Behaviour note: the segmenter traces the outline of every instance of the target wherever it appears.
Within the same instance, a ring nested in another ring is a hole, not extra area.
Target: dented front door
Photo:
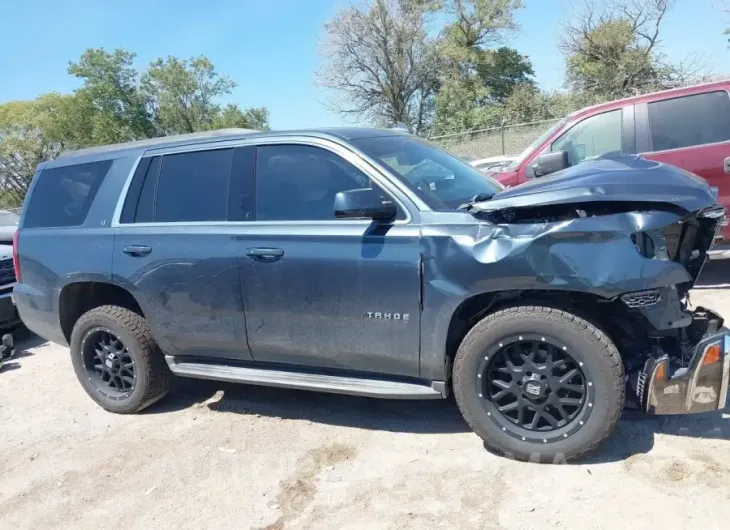
[[[417,376],[419,344],[419,248],[417,227],[406,225],[376,227],[366,222],[344,222],[340,224],[334,221],[330,224],[290,224],[249,226],[246,236],[239,236],[239,256],[249,344],[254,360],[261,361]]]
[[[403,208],[399,209],[398,218],[387,224],[379,224],[367,219],[334,219],[333,196],[340,191],[369,187],[385,194],[356,160],[326,143],[317,146],[302,143],[258,146],[255,162],[255,218],[237,237],[241,286],[245,309],[248,341],[253,358],[257,361],[413,376],[418,376],[420,323],[419,228]]]

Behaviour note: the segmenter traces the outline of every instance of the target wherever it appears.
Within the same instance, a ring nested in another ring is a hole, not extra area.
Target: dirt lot
[[[22,344],[20,357],[0,373],[0,528],[500,528],[726,528],[730,515],[730,407],[715,414],[647,420],[625,417],[610,443],[591,460],[580,465],[537,466],[499,458],[486,452],[477,437],[469,432],[453,402],[397,402],[188,381],[164,402],[137,417],[107,414],[86,397],[73,375],[66,349],[31,339]],[[730,315],[730,260],[709,264],[692,300]]]

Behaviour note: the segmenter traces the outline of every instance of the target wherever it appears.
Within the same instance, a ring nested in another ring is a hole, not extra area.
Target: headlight
[[[656,256],[656,246],[652,234],[648,232],[638,232],[631,235],[631,239],[638,252],[647,259],[654,259]]]

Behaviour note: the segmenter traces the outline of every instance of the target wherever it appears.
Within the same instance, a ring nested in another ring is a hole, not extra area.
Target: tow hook
[[[0,368],[2,368],[4,362],[10,359],[15,355],[16,351],[14,348],[14,343],[13,338],[11,334],[6,334],[2,336],[0,348]]]

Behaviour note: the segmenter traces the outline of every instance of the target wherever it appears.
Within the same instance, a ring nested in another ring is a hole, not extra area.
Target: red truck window
[[[705,93],[653,102],[648,104],[648,112],[652,151],[660,151],[721,142],[730,140],[730,98],[725,90]]]
[[[622,125],[621,108],[590,117],[578,123],[565,132],[551,144],[551,151],[567,151],[572,166],[586,159],[594,158],[612,152],[620,153],[622,149]]]

